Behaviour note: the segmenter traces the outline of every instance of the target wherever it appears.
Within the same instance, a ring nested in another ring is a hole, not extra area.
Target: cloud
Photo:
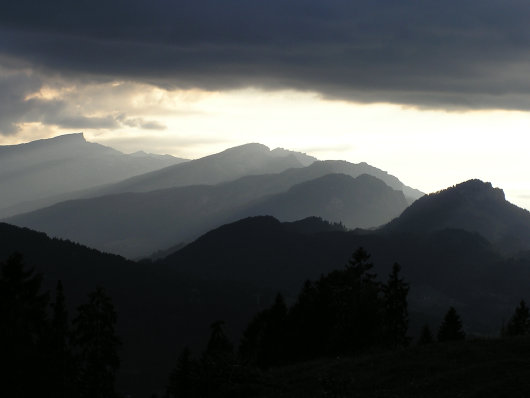
[[[31,105],[25,100],[26,96],[40,89],[43,83],[38,79],[26,72],[16,73],[11,73],[0,69],[0,133],[7,135],[15,134],[18,130],[17,122],[31,109]]]
[[[139,128],[147,130],[165,130],[167,127],[163,124],[156,121],[147,121],[142,118],[128,118],[124,115],[120,115],[117,119],[126,126]]]
[[[147,120],[142,117],[128,117],[127,112],[137,114],[138,110],[131,103],[131,96],[137,94],[140,89],[147,91],[145,87],[140,88],[132,84],[103,84],[95,85],[75,83],[71,81],[58,79],[48,79],[43,75],[27,69],[9,69],[4,67],[0,69],[0,133],[5,136],[16,134],[23,123],[38,123],[70,130],[101,129],[113,130],[126,126],[146,130],[164,130],[166,126],[155,120]],[[150,98],[142,98],[140,107],[149,102]],[[159,106],[157,110],[164,112],[163,106]]]
[[[250,86],[268,89],[287,88],[316,91],[330,98],[342,98],[364,102],[390,102],[451,109],[474,109],[487,108],[530,109],[530,24],[530,3],[519,0],[494,1],[490,0],[421,0],[356,0],[274,0],[266,1],[234,0],[200,0],[192,2],[159,0],[102,1],[98,0],[77,2],[22,0],[6,4],[0,16],[0,53],[21,60],[42,71],[88,80],[132,79],[168,88],[199,88],[214,90]]]

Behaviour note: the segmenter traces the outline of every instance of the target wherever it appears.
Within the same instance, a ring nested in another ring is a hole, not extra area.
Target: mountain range
[[[124,154],[114,149],[99,144],[87,142],[82,133],[64,135],[49,139],[39,140],[24,144],[7,146],[0,146],[0,185],[2,189],[0,193],[0,218],[46,206],[65,198],[77,195],[77,191],[116,182],[140,174],[183,162],[186,160],[167,155],[157,155],[138,152],[131,154]]]
[[[10,224],[0,223],[0,261],[14,252],[22,253],[27,264],[44,275],[44,286],[50,290],[61,279],[72,312],[96,286],[106,287],[118,311],[118,331],[124,341],[119,379],[120,390],[146,396],[165,385],[167,373],[174,365],[179,349],[188,344],[195,349],[205,345],[211,321],[225,320],[228,335],[236,340],[255,312],[268,307],[277,292],[282,292],[290,305],[306,281],[344,266],[356,248],[363,246],[371,255],[381,282],[385,280],[395,261],[402,265],[402,276],[410,285],[409,300],[410,332],[414,337],[423,323],[435,326],[450,305],[458,308],[468,335],[495,335],[520,299],[530,299],[530,213],[507,202],[502,190],[480,180],[470,180],[428,195],[406,186],[394,176],[364,163],[354,164],[342,161],[320,161],[299,153],[249,143],[205,158],[167,166],[112,183],[62,192],[77,198],[6,219]],[[25,172],[23,158],[9,163],[3,155],[18,151],[27,155],[33,144],[40,155],[47,144],[51,154],[74,148],[93,148],[80,135],[73,135],[18,147],[1,147],[0,160],[12,168],[2,169],[2,193],[17,176],[28,184],[40,175],[42,179],[61,176],[37,161],[28,161]],[[131,261],[117,255],[102,253],[95,248],[137,258],[160,249],[156,260]],[[79,164],[64,153],[53,162],[59,170]],[[107,152],[119,159],[127,156],[145,158],[145,154],[120,155],[95,144],[95,153]],[[21,194],[40,196],[29,188],[17,191]],[[10,223],[42,230],[59,239]],[[89,248],[68,239],[94,247]]]
[[[74,198],[35,211],[6,218],[7,222],[45,232],[53,236],[72,240],[98,249],[132,258],[144,257],[177,244],[185,244],[211,229],[246,216],[272,214],[285,222],[311,216],[319,216],[332,221],[341,222],[348,228],[364,228],[380,226],[398,216],[408,205],[423,194],[405,185],[395,177],[366,163],[354,164],[342,161],[319,161],[307,155],[283,149],[271,150],[262,144],[247,144],[212,155],[136,176],[120,182],[75,192]]]
[[[7,219],[10,223],[46,232],[53,236],[70,239],[104,251],[119,254],[131,258],[145,257],[151,253],[181,242],[189,242],[211,229],[247,216],[271,214],[287,222],[311,216],[319,216],[335,222],[342,222],[348,228],[378,226],[396,217],[408,206],[403,193],[392,189],[376,178],[366,175],[355,178],[346,175],[330,174],[319,178],[294,185],[288,191],[264,196],[264,192],[279,191],[280,187],[260,185],[260,181],[267,180],[270,184],[278,175],[257,176],[213,186],[199,185],[167,189],[143,193],[126,193],[65,202],[41,210]],[[256,186],[254,190],[248,189],[249,185]]]
[[[530,226],[530,213],[511,204],[504,199],[502,191],[478,180],[471,180],[418,200],[392,222],[376,230],[334,231],[311,229],[312,233],[303,233],[269,216],[248,218],[213,230],[162,261],[186,274],[221,281],[232,281],[267,288],[280,288],[293,294],[300,288],[304,278],[315,278],[345,264],[349,255],[359,246],[365,247],[372,254],[379,275],[387,275],[394,261],[402,264],[404,277],[411,283],[411,305],[414,310],[425,313],[440,311],[450,305],[458,305],[468,320],[468,325],[477,330],[490,332],[499,326],[507,304],[512,305],[519,299],[527,296],[530,283],[530,242],[527,231]],[[465,206],[476,210],[468,213],[463,211],[462,204],[446,198],[465,197]],[[482,211],[487,222],[477,224],[478,215]],[[522,231],[517,240],[513,240],[513,231]],[[510,245],[502,247],[500,243],[510,241]],[[486,311],[490,313],[490,318],[485,316]]]
[[[45,275],[46,286],[52,288],[56,280],[61,279],[73,307],[82,302],[84,294],[97,285],[105,286],[115,301],[120,318],[119,331],[124,339],[123,366],[119,381],[125,390],[149,388],[164,382],[163,377],[173,365],[179,347],[189,343],[194,347],[204,345],[209,323],[217,319],[226,320],[230,337],[237,338],[254,312],[267,306],[279,290],[291,303],[305,281],[344,266],[353,251],[361,245],[370,253],[380,279],[384,281],[395,261],[402,265],[402,277],[410,283],[409,306],[412,333],[416,333],[422,323],[427,322],[434,326],[449,306],[456,306],[462,317],[468,334],[496,334],[519,300],[527,299],[530,282],[530,245],[522,244],[507,254],[483,236],[493,233],[502,238],[512,222],[505,217],[514,209],[491,184],[473,180],[427,196],[414,204],[393,222],[379,229],[347,231],[342,225],[313,217],[295,222],[281,222],[270,216],[251,217],[213,229],[181,249],[158,261],[137,263],[25,229],[0,223],[0,260],[14,251],[24,253],[27,262]],[[456,204],[443,198],[465,196],[467,206],[486,210],[492,218],[489,224],[476,225],[472,222],[477,213],[466,216]],[[528,225],[527,211],[523,211],[519,222]]]

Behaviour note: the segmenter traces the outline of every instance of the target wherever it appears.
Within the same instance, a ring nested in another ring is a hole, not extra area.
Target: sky
[[[0,146],[82,131],[87,139],[127,152],[142,150],[195,159],[249,141],[301,151],[323,159],[339,159],[368,163],[392,173],[408,185],[430,193],[474,177],[503,188],[509,200],[530,210],[530,167],[527,157],[530,140],[530,3],[522,0],[435,0],[267,0],[200,0],[56,1],[17,0],[3,4],[0,14]]]

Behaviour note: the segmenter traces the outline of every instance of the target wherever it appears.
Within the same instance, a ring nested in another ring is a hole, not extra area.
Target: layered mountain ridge
[[[55,197],[57,204],[7,218],[8,222],[48,233],[52,236],[72,240],[105,251],[136,258],[189,242],[211,229],[246,216],[271,214],[283,221],[291,221],[311,216],[316,216],[342,223],[349,228],[369,228],[384,224],[400,214],[410,202],[423,194],[405,185],[395,177],[365,163],[354,164],[342,161],[320,161],[308,155],[279,148],[272,150],[263,144],[251,143],[227,149],[219,153],[138,175],[118,182]],[[54,147],[53,143],[60,142],[69,148],[69,142],[86,142],[82,136],[76,135],[44,142],[47,146]],[[140,153],[134,153],[132,157],[146,157]]]
[[[321,275],[344,266],[355,249],[362,246],[370,253],[380,280],[385,280],[394,262],[401,263],[403,278],[410,284],[409,309],[412,334],[425,322],[435,325],[449,306],[456,306],[462,317],[467,334],[497,334],[501,323],[521,299],[528,299],[530,280],[530,255],[522,233],[519,240],[524,244],[512,246],[508,255],[500,249],[504,236],[509,237],[515,227],[524,232],[530,226],[529,213],[505,201],[501,190],[477,180],[472,180],[417,200],[394,221],[378,229],[347,231],[343,226],[313,217],[288,224],[270,216],[260,216],[242,219],[211,230],[186,246],[159,261],[136,263],[57,239],[50,239],[43,234],[0,223],[0,260],[16,250],[25,254],[28,262],[45,275],[46,285],[52,287],[57,278],[62,280],[69,300],[76,304],[83,300],[83,295],[97,284],[106,287],[116,303],[120,321],[118,327],[124,338],[123,363],[120,382],[129,391],[149,391],[165,382],[165,376],[174,363],[179,348],[187,344],[204,346],[211,321],[222,318],[230,329],[230,335],[237,339],[254,312],[266,307],[278,291],[284,293],[288,303],[293,301],[307,278],[315,280]],[[248,199],[249,187],[262,186],[264,191],[270,190],[275,177],[285,182],[286,175],[253,176],[220,185],[173,188],[156,192],[166,195],[168,203],[174,203],[173,192],[187,192],[188,201],[196,205],[207,202],[209,190],[223,190],[231,202],[240,195]],[[403,193],[392,189],[374,177],[363,175],[356,178],[339,174],[328,174],[320,178],[331,193],[330,182],[339,181],[342,189],[350,183],[370,183],[391,191],[405,201]],[[314,186],[318,194],[319,179],[312,179],[295,186],[290,190],[271,195],[259,204],[280,202],[293,193],[307,195]],[[126,197],[147,198],[154,192],[116,195],[98,198],[103,201],[112,198],[125,209]],[[98,211],[91,213],[78,207],[69,217],[85,212],[91,217],[98,216]],[[113,209],[105,205],[110,229]],[[100,234],[105,235],[107,230],[101,227]]]
[[[53,236],[73,240],[104,251],[123,255],[130,258],[144,257],[154,252],[182,242],[189,242],[211,229],[247,216],[272,214],[284,221],[290,221],[311,216],[318,216],[337,222],[342,222],[349,228],[378,226],[399,215],[406,208],[407,203],[402,192],[394,190],[374,177],[363,175],[356,178],[345,175],[332,174],[291,186],[290,190],[283,191],[283,174],[250,177],[215,186],[201,185],[180,187],[141,193],[126,193],[64,202],[44,209],[10,218],[8,222],[48,233]],[[274,186],[274,180],[280,181],[279,186]],[[281,192],[268,195],[273,190]],[[265,180],[270,184],[259,184]]]
[[[111,148],[99,144],[87,142],[82,133],[75,133],[18,145],[0,146],[0,210],[0,217],[5,217],[19,213],[33,210],[60,201],[64,195],[71,195],[78,191],[119,181],[129,177],[183,162],[186,160],[167,155],[157,155],[142,153],[128,155]]]

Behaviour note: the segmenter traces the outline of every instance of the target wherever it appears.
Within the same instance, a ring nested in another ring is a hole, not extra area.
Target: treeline
[[[352,256],[344,268],[322,276],[314,282],[307,281],[293,304],[289,307],[280,293],[269,308],[255,315],[246,328],[237,347],[225,335],[222,321],[213,322],[207,347],[199,357],[194,357],[187,347],[181,352],[169,377],[165,396],[171,397],[249,397],[259,395],[266,383],[263,371],[271,368],[324,357],[351,356],[370,350],[389,350],[409,345],[407,298],[410,285],[400,277],[401,267],[396,262],[385,282],[379,281],[367,252],[360,247]],[[75,315],[70,322],[61,281],[53,294],[41,291],[42,276],[26,269],[21,255],[15,254],[0,264],[0,364],[2,371],[1,394],[10,397],[35,397],[108,398],[117,397],[113,383],[120,363],[118,354],[120,342],[115,332],[117,316],[110,298],[101,287],[88,295],[88,301],[77,308]],[[421,344],[466,339],[462,321],[455,308],[450,307],[435,335],[426,324],[417,342]],[[521,301],[507,324],[502,328],[501,336],[530,335],[530,314],[525,302]]]
[[[278,295],[272,306],[256,315],[245,331],[236,351],[222,331],[222,322],[212,324],[212,334],[206,349],[201,358],[193,359],[188,348],[183,351],[170,377],[168,391],[169,395],[174,397],[245,396],[251,396],[253,383],[258,370],[320,357],[355,354],[374,347],[394,348],[407,346],[411,339],[407,336],[408,324],[408,311],[407,298],[409,286],[400,276],[400,265],[395,263],[386,283],[378,281],[368,253],[360,247],[352,256],[345,268],[322,276],[315,282],[306,282],[294,305],[288,308],[282,296]]]
[[[62,283],[58,282],[53,301],[50,293],[41,291],[42,276],[26,269],[21,254],[14,254],[5,261],[0,263],[0,367],[2,371],[2,382],[0,387],[2,395],[15,398],[29,397],[110,398],[116,395],[114,388],[115,375],[120,363],[118,353],[120,342],[114,330],[117,315],[110,299],[102,288],[98,288],[88,296],[88,302],[78,307],[76,315],[70,323]]]
[[[212,324],[211,336],[203,355],[194,359],[188,347],[182,351],[168,380],[167,397],[247,397],[259,394],[263,380],[258,379],[260,372],[269,368],[318,358],[354,355],[372,349],[383,350],[409,346],[411,339],[408,335],[408,312],[407,297],[410,287],[400,276],[401,267],[395,262],[386,283],[378,281],[368,253],[360,247],[352,256],[345,268],[320,277],[316,282],[307,281],[293,305],[289,308],[279,293],[271,307],[257,314],[247,327],[236,350],[224,333],[221,320]],[[450,307],[434,336],[428,324],[424,326],[416,344],[464,340],[466,336],[461,319],[454,307]],[[503,337],[530,334],[530,315],[525,303],[521,301],[514,314],[502,332]]]

